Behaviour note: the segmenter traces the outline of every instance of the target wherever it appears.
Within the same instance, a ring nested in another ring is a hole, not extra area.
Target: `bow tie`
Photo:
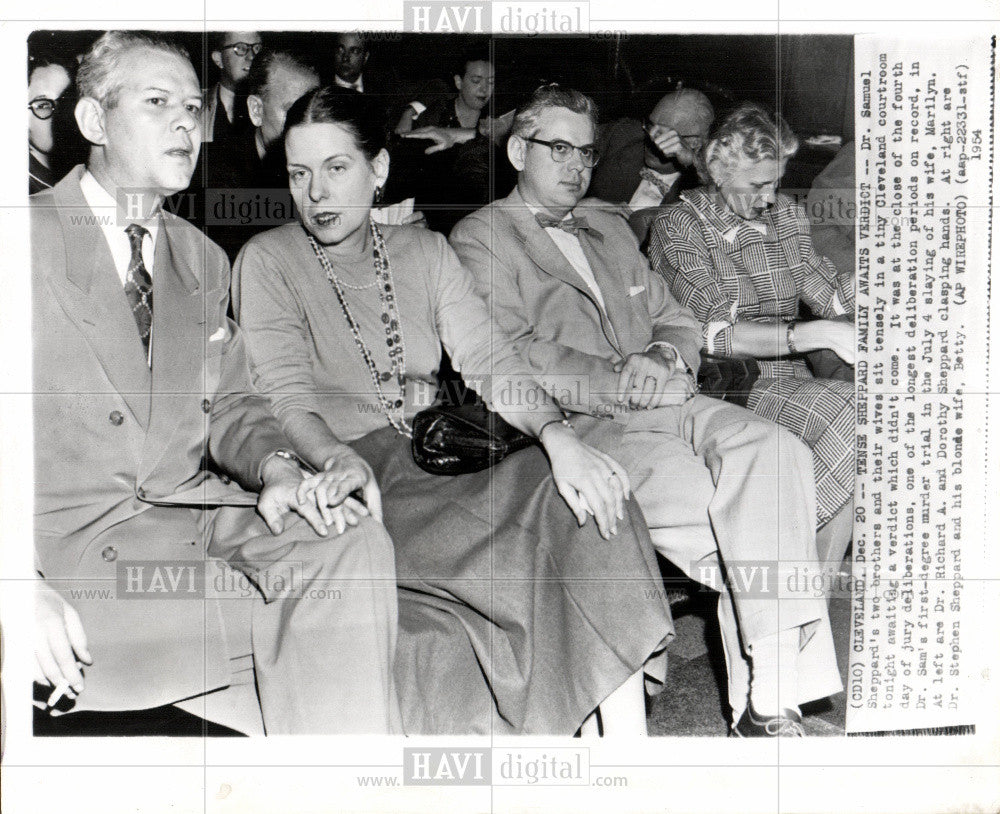
[[[535,216],[537,222],[543,228],[556,228],[579,237],[579,231],[585,231],[592,237],[603,243],[603,234],[599,231],[589,225],[585,217],[575,217],[560,219],[538,212]]]

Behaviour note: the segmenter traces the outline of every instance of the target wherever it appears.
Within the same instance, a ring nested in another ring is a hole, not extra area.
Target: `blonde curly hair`
[[[761,105],[754,103],[743,103],[727,115],[716,125],[705,146],[695,157],[696,168],[703,182],[718,186],[727,182],[738,167],[747,161],[754,163],[770,159],[782,164],[798,150],[799,142],[792,130],[780,115],[771,113]]]

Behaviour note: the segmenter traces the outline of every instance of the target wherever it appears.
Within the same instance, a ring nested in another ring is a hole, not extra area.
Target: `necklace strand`
[[[334,274],[332,265],[326,253],[313,236],[307,233],[308,240],[334,291],[348,324],[355,342],[368,368],[378,400],[389,423],[399,434],[412,439],[412,429],[404,418],[406,389],[405,368],[405,348],[400,317],[397,306],[389,261],[381,231],[375,222],[370,220],[369,225],[373,241],[373,264],[376,278],[374,283],[364,286],[353,286],[345,284]],[[382,307],[381,319],[385,327],[386,341],[390,363],[390,370],[380,374],[370,351],[361,334],[360,326],[348,306],[343,289],[364,290],[378,283],[379,300]],[[393,403],[382,388],[382,382],[388,382],[394,372],[399,388],[399,398]]]

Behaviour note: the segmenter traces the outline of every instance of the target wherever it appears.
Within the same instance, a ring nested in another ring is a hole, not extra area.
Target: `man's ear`
[[[259,96],[252,94],[247,97],[247,106],[250,119],[252,123],[255,127],[260,127],[263,122],[263,101]]]
[[[223,69],[223,65],[220,51],[216,50],[211,52],[210,56],[213,63],[220,71]]]
[[[525,160],[526,142],[519,136],[513,135],[508,139],[507,146],[507,154],[509,159],[515,170],[519,172],[523,171],[525,164]]]
[[[456,74],[454,77],[454,83],[457,90],[461,91],[462,77]]]
[[[81,97],[75,106],[74,115],[80,131],[90,144],[104,145],[107,140],[104,109],[98,101],[91,97]]]

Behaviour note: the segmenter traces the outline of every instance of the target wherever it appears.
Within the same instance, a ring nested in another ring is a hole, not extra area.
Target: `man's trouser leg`
[[[821,595],[793,590],[805,568],[817,574],[814,527],[815,501],[810,450],[791,434],[741,408],[699,395],[681,406],[635,412],[617,454],[630,473],[633,489],[646,517],[656,549],[695,580],[724,592],[720,599],[719,619],[730,675],[730,703],[737,717],[745,706],[749,674],[745,647],[758,639],[794,627],[802,628],[799,667],[800,704],[841,690],[825,601]],[[718,565],[721,557],[730,591],[726,592]]]
[[[392,669],[398,628],[394,559],[391,541],[381,524],[369,518],[339,536],[318,537],[302,519],[286,515],[284,533],[274,536],[252,509],[223,508],[217,512],[210,530],[209,554],[226,560],[253,581],[263,598],[254,603],[252,625],[254,661],[264,723],[267,734],[400,733],[402,728]]]

